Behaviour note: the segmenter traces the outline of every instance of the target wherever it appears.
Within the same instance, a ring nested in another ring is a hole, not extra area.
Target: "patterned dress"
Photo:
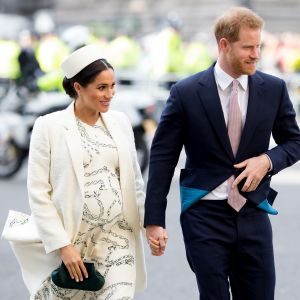
[[[94,126],[88,125],[77,119],[77,123],[80,134],[84,157],[85,198],[82,219],[79,232],[75,242],[74,246],[80,253],[84,261],[94,262],[96,268],[105,278],[105,284],[101,290],[96,292],[91,292],[58,288],[51,280],[50,276],[44,281],[41,287],[32,299],[37,300],[105,300],[128,300],[133,299],[135,287],[135,265],[134,256],[135,242],[132,227],[125,221],[122,211],[122,198],[120,186],[118,153],[112,137],[103,124],[100,117]]]

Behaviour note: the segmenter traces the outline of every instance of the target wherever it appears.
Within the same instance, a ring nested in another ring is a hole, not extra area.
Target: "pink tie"
[[[240,108],[238,102],[238,90],[239,80],[233,80],[232,86],[232,90],[230,96],[229,112],[228,117],[228,133],[232,149],[234,156],[236,156],[238,148],[240,141],[242,130],[242,116]],[[235,178],[233,174],[228,180],[228,186],[229,190],[228,195],[228,204],[234,209],[239,212],[246,202],[246,199],[241,195],[236,186],[233,190],[231,187],[233,182]]]

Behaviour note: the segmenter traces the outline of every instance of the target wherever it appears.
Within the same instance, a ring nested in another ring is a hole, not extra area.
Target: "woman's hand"
[[[88,279],[88,274],[84,264],[79,253],[78,252],[73,246],[74,245],[67,245],[67,246],[60,248],[60,252],[61,258],[63,262],[68,270],[71,278],[76,280],[76,282],[81,281],[83,281],[83,276]]]

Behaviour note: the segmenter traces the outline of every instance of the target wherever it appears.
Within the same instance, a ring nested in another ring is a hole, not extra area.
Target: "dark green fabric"
[[[88,278],[84,278],[83,281],[76,282],[75,280],[71,278],[69,273],[66,267],[63,263],[56,269],[51,273],[51,278],[54,284],[59,287],[67,289],[74,289],[92,291],[96,291],[100,290],[103,286],[105,282],[104,278],[95,268],[94,263],[84,263],[88,273]]]

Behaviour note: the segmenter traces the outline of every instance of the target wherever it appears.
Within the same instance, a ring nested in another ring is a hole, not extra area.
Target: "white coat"
[[[83,155],[80,137],[77,127],[74,109],[74,102],[67,109],[38,118],[36,122],[32,133],[28,166],[28,183],[29,201],[32,214],[25,226],[11,226],[19,213],[11,212],[3,232],[3,237],[9,240],[20,264],[24,281],[32,296],[38,290],[41,284],[60,263],[59,248],[69,244],[75,241],[82,217],[84,196],[84,180]],[[142,241],[144,205],[143,179],[138,165],[132,128],[130,122],[124,114],[116,111],[110,111],[102,114],[102,118],[116,145],[119,158],[121,192],[123,199],[123,211],[125,218],[133,228],[135,236],[136,280],[136,290],[143,290],[146,285],[146,273]]]

